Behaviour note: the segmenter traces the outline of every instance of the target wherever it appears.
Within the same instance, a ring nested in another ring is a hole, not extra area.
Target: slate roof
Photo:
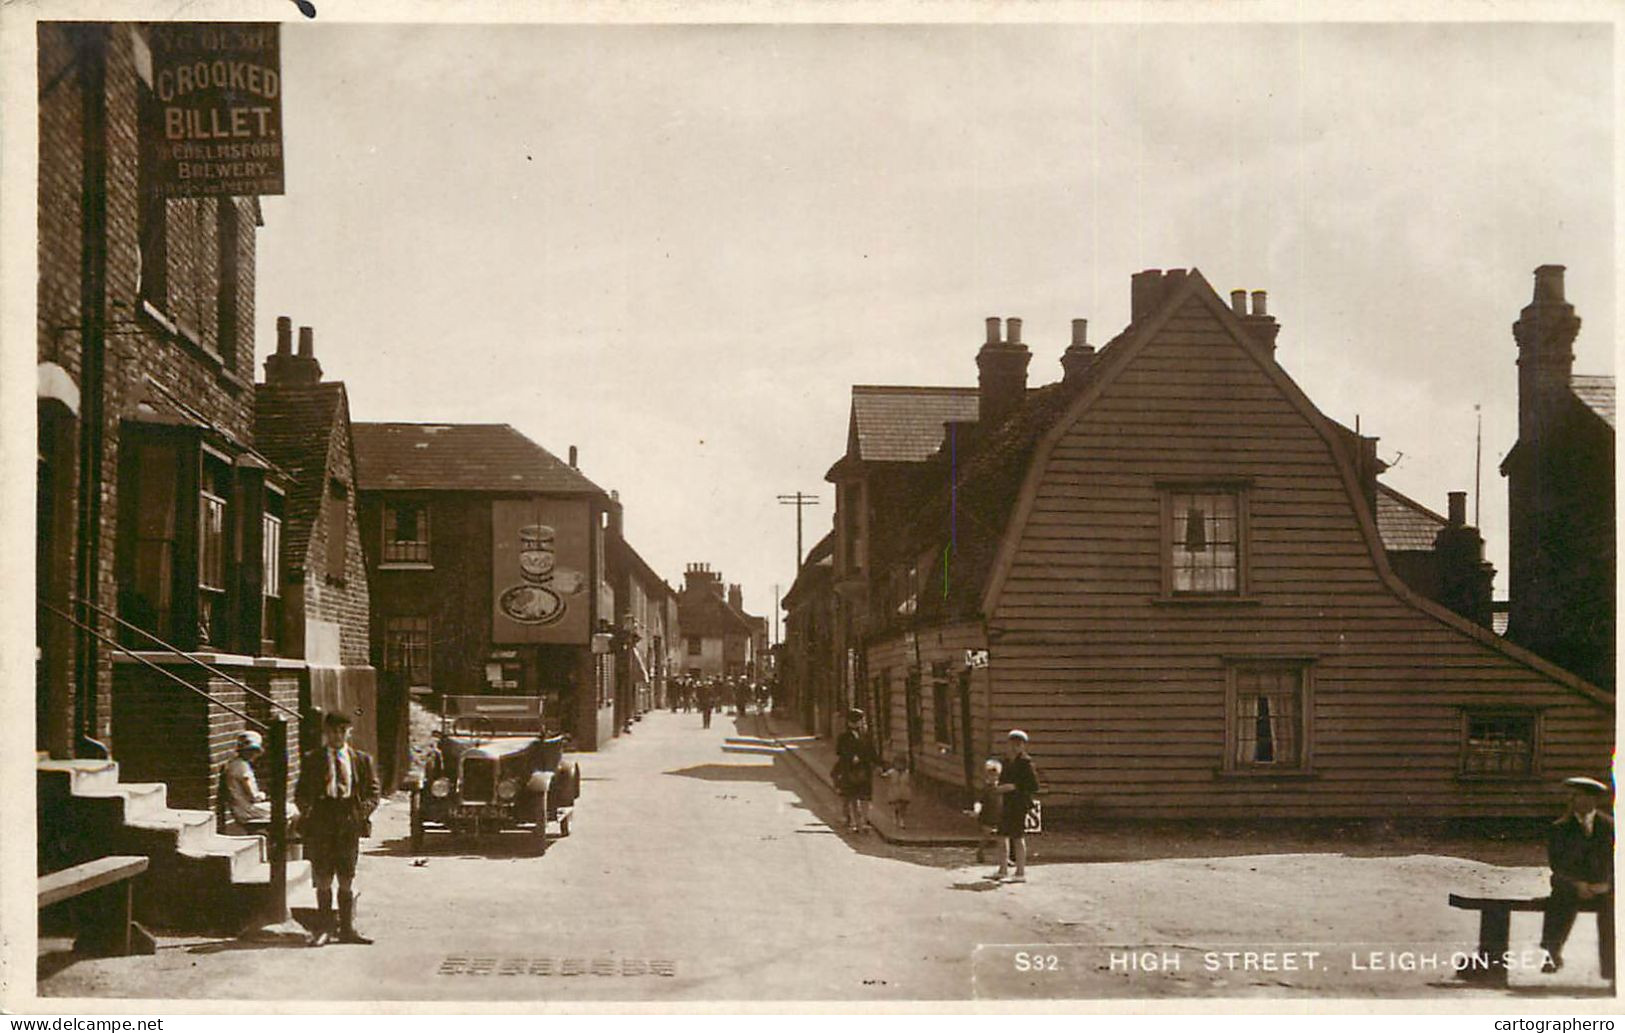
[[[1598,416],[1612,429],[1616,429],[1615,418],[1615,381],[1613,376],[1591,375],[1572,375],[1570,383],[1571,391],[1587,408]]]
[[[542,493],[569,495],[604,495],[603,490],[575,469],[507,424],[357,423],[353,425],[359,490],[429,490]]]
[[[942,444],[945,424],[950,421],[975,421],[978,417],[979,402],[977,387],[939,387],[855,385],[852,390],[852,422],[855,428],[856,444],[855,459],[873,462],[920,462],[930,457]]]
[[[343,382],[326,382],[313,385],[255,385],[255,439],[258,450],[292,477],[284,513],[283,548],[292,570],[305,570],[310,532],[319,515],[326,488],[328,452],[336,418],[348,408]]]
[[[1378,482],[1376,495],[1377,509],[1377,526],[1385,551],[1432,551],[1437,533],[1449,523],[1446,518],[1385,484]]]

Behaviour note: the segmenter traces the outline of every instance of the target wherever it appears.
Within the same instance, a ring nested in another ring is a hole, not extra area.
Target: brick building
[[[1564,296],[1564,266],[1544,265],[1535,270],[1534,295],[1512,328],[1518,348],[1519,437],[1499,468],[1508,481],[1510,529],[1509,638],[1599,685],[1612,689],[1615,677],[1615,378],[1573,373],[1573,346],[1582,322]]]
[[[39,80],[37,561],[38,583],[36,726],[41,871],[100,853],[144,853],[152,858],[141,898],[169,920],[230,922],[247,914],[266,891],[260,841],[213,833],[214,778],[246,716],[259,721],[298,708],[303,662],[263,650],[268,587],[277,583],[276,549],[268,537],[293,481],[254,447],[255,236],[263,221],[254,197],[167,198],[155,186],[145,126],[154,98],[150,31],[142,25],[42,23],[37,27]],[[288,754],[298,756],[297,725],[289,729]]]
[[[735,584],[724,587],[721,575],[706,564],[694,563],[686,567],[684,588],[678,593],[678,612],[684,643],[681,665],[684,675],[701,678],[751,679],[756,671],[756,628],[753,617],[743,610],[741,586]]]
[[[387,791],[402,772],[405,696],[380,700],[370,656],[370,603],[365,558],[360,539],[353,444],[347,394],[343,382],[323,380],[311,327],[300,327],[298,353],[293,350],[291,319],[278,317],[276,350],[265,361],[265,381],[256,386],[255,443],[262,453],[289,476],[288,494],[273,497],[264,519],[266,559],[281,552],[280,577],[263,585],[262,653],[303,659],[307,665],[300,705],[307,716],[307,736],[317,735],[315,723],[324,712],[344,712],[354,719],[353,739],[377,758]]]
[[[542,696],[549,724],[574,736],[576,749],[600,749],[616,734],[613,635],[616,602],[606,566],[605,534],[615,502],[576,468],[504,424],[355,423],[353,429],[357,461],[361,532],[372,594],[373,660],[386,684],[396,679],[412,691],[427,695],[497,693]]]

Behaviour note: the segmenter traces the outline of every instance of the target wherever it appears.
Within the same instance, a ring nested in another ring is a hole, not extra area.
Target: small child
[[[888,787],[888,798],[896,825],[898,829],[906,829],[906,817],[912,797],[911,777],[906,757],[900,756],[881,775]]]
[[[990,758],[984,764],[982,781],[978,788],[977,799],[973,807],[982,835],[977,849],[976,860],[978,864],[985,863],[988,847],[1000,844],[998,830],[1004,797],[998,790],[1003,765],[997,758]],[[1001,868],[1006,861],[1001,857]]]

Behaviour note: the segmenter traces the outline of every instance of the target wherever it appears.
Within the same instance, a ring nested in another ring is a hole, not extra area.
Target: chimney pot
[[[1243,316],[1247,315],[1247,294],[1246,290],[1240,289],[1230,291],[1231,307],[1233,312],[1239,316]]]
[[[1021,332],[1022,320],[1017,317],[1010,317],[1005,320],[1006,328],[1006,346],[1021,346]]]
[[[300,326],[299,331],[299,338],[298,355],[302,358],[308,358],[313,357],[313,329],[308,326]]]
[[[1256,317],[1268,316],[1267,305],[1267,292],[1263,290],[1256,290],[1251,293],[1252,301],[1252,310],[1251,314]]]
[[[568,449],[568,465],[573,469],[577,468],[578,454],[578,450],[576,445],[570,445]]]
[[[1536,302],[1552,302],[1561,303],[1565,301],[1565,287],[1564,280],[1566,267],[1562,265],[1549,264],[1538,267],[1535,271],[1535,285],[1534,298]]]
[[[291,318],[287,316],[279,316],[276,321],[277,339],[277,355],[292,355],[292,325]]]
[[[986,325],[986,344],[995,345],[1000,343],[999,321],[999,317],[987,317],[985,321]]]
[[[1071,346],[1076,347],[1087,347],[1087,319],[1081,318],[1076,318],[1071,321]]]
[[[1451,527],[1461,527],[1465,525],[1467,492],[1463,491],[1450,491],[1448,495],[1448,522]]]

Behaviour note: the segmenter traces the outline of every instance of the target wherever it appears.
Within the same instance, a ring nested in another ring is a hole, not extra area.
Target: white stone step
[[[256,836],[226,836],[211,831],[205,840],[195,842],[180,851],[183,855],[196,858],[223,857],[229,859],[229,867],[232,882],[243,882],[257,865],[264,864],[263,838]]]
[[[74,795],[96,795],[113,790],[118,784],[118,766],[116,762],[90,759],[72,759],[68,760],[46,760],[37,764],[37,768],[42,771],[67,773],[70,778],[70,792]]]
[[[143,814],[125,821],[127,827],[152,831],[167,831],[175,834],[175,849],[190,856],[200,854],[215,835],[214,829],[215,819],[210,812],[198,810],[175,809],[167,808]]]
[[[160,814],[167,810],[167,785],[160,783],[119,783],[110,790],[100,788],[89,792],[74,792],[75,796],[82,798],[101,798],[122,797],[125,803],[123,812],[126,824],[133,824],[139,819]]]

